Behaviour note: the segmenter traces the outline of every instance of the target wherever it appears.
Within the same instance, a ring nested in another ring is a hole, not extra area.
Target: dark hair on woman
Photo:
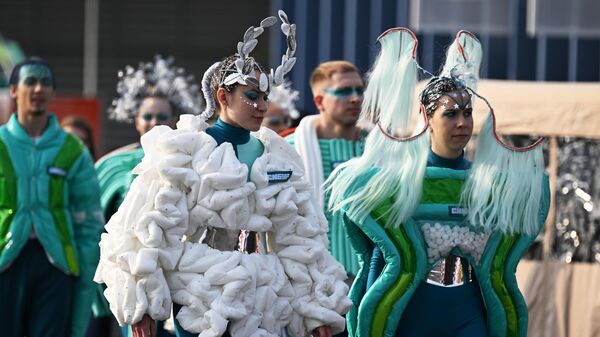
[[[426,114],[430,118],[433,114],[437,107],[437,100],[442,96],[450,92],[460,90],[466,90],[463,84],[449,77],[435,77],[431,79],[422,92],[420,96],[420,103],[424,106]],[[467,92],[471,98],[471,94],[467,91]]]
[[[223,87],[228,92],[232,92],[238,83],[230,85],[221,85],[227,76],[237,71],[236,69],[235,62],[239,57],[236,53],[223,59],[213,73],[210,84],[211,92],[215,103],[218,102],[216,95],[216,93],[219,87]],[[263,67],[251,57],[247,57],[245,60],[243,70],[244,74],[248,74],[253,70],[257,70],[262,73],[266,73]],[[216,104],[216,109],[219,110],[218,104]]]

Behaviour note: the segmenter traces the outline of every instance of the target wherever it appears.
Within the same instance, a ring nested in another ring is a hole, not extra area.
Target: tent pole
[[[544,225],[543,257],[544,261],[550,259],[555,235],[555,227],[556,207],[555,202],[556,180],[558,168],[558,144],[556,136],[551,136],[549,144],[549,163],[547,170],[549,175],[550,193],[551,198],[548,216]]]

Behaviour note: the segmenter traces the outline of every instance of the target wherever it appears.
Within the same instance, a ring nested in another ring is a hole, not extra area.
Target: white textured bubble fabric
[[[233,337],[250,336],[280,336],[285,327],[294,337],[309,336],[312,330],[323,325],[331,326],[334,335],[345,328],[344,315],[350,307],[345,270],[327,251],[327,223],[313,193],[312,186],[303,178],[303,166],[295,150],[271,130],[264,128],[253,134],[264,144],[265,151],[254,163],[251,169],[237,160],[231,144],[225,143],[218,146],[213,138],[204,132],[207,126],[201,117],[183,114],[175,130],[165,126],[157,126],[141,138],[145,156],[134,172],[138,175],[119,210],[108,222],[101,240],[101,258],[94,281],[107,284],[105,295],[119,324],[135,324],[146,314],[157,320],[169,318],[172,301],[183,306],[176,318],[184,329],[204,337],[220,337],[227,329]],[[235,250],[220,250],[199,240],[209,227],[231,232],[250,230],[260,233],[264,249],[257,253],[248,254]],[[269,174],[275,172],[292,172],[288,181],[269,182]]]

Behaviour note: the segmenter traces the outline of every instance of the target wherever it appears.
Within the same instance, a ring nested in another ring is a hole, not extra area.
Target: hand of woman
[[[326,326],[320,326],[312,331],[312,336],[315,337],[330,337],[332,336],[330,327]]]
[[[156,335],[155,327],[155,323],[153,319],[148,315],[144,315],[142,319],[137,323],[132,326],[132,331],[133,337],[155,337]]]

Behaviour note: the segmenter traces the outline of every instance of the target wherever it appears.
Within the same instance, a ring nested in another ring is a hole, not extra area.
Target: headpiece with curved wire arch
[[[427,116],[424,114],[423,109],[420,109],[420,113],[423,118],[423,127],[416,134],[404,137],[398,136],[393,135],[383,127],[378,115],[377,114],[375,118],[375,122],[379,129],[385,136],[394,141],[404,142],[413,140],[421,136],[427,131],[428,127],[428,123]],[[411,53],[412,60],[416,63],[416,56],[418,44],[418,40],[416,36],[410,29],[403,27],[396,27],[387,30],[378,36],[377,41],[381,43],[383,39],[389,36],[393,33],[400,32],[406,33],[412,38],[414,42]]]

